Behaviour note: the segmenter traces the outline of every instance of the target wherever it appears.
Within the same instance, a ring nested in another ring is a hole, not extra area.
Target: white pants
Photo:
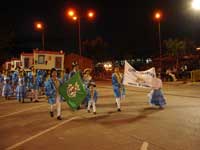
[[[55,104],[57,107],[57,116],[61,116],[61,107],[60,96],[57,96],[56,99],[56,104]],[[53,106],[55,105],[51,105],[50,107],[50,111],[53,112],[54,110]]]
[[[120,109],[121,105],[121,101],[120,103],[121,99],[119,98],[120,97],[116,98],[117,108]]]
[[[90,110],[91,104],[93,108],[93,112],[96,112],[96,108],[95,101],[92,99],[90,99],[88,103],[88,108],[86,109]]]

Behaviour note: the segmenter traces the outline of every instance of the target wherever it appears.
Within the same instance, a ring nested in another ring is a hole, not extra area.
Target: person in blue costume
[[[2,96],[4,96],[7,101],[12,94],[12,90],[11,83],[10,85],[11,80],[9,76],[9,71],[6,70],[3,77],[4,81],[3,83]]]
[[[19,71],[17,70],[13,72],[12,75],[12,85],[13,89],[15,89],[18,83],[18,81]]]
[[[64,73],[64,77],[63,78],[64,82],[67,82],[69,78],[69,70],[70,69],[66,68]]]
[[[90,81],[90,83],[88,83],[88,88],[87,97],[88,101],[89,99],[87,109],[88,113],[90,113],[90,109],[92,105],[93,110],[93,114],[96,114],[96,103],[98,96],[97,90],[96,89],[96,85],[94,81]]]
[[[0,72],[0,93],[2,93],[3,86],[3,82],[4,78],[3,79],[3,74],[4,73]]]
[[[125,98],[125,88],[123,84],[123,75],[124,74],[120,73],[120,69],[118,64],[115,64],[114,69],[114,73],[112,75],[112,85],[114,94],[116,101],[117,107],[117,111],[119,111],[120,113],[121,109],[121,100]]]
[[[58,79],[57,74],[57,70],[54,68],[52,68],[50,74],[50,78],[49,80],[45,82],[45,93],[48,98],[48,102],[50,105],[50,116],[53,117],[54,117],[54,104],[58,105],[57,106],[57,120],[62,120],[61,115],[61,103],[62,99],[60,94],[59,93],[59,87],[60,87],[62,83],[61,80]]]
[[[89,84],[92,80],[92,76],[90,75],[92,70],[91,68],[86,68],[85,70],[84,68],[83,75],[83,80],[84,86],[87,92],[89,92],[88,86]],[[89,99],[90,98],[86,97],[83,103],[85,104],[86,108],[87,108],[89,100]],[[95,102],[96,104],[96,101]]]
[[[39,102],[38,98],[39,99],[38,97],[39,85],[39,80],[38,82],[39,78],[38,80],[36,72],[34,69],[32,72],[30,85],[31,91],[31,99],[30,100],[34,102]]]
[[[16,97],[18,101],[24,103],[25,95],[26,97],[26,92],[25,79],[23,71],[20,71],[18,79],[18,84],[16,88]]]
[[[163,94],[162,89],[162,80],[158,78],[154,78],[152,84],[152,90],[149,95],[150,99],[150,104],[152,105],[159,106],[160,109],[163,109],[166,104],[166,99]]]
[[[35,75],[35,70],[33,66],[31,66],[30,69],[31,71],[27,73],[27,89],[30,90],[31,90],[33,82],[33,78]]]

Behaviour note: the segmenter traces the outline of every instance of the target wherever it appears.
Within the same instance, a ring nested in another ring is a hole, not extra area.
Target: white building
[[[24,68],[25,71],[29,71],[30,69],[29,68],[34,64],[34,60],[33,53],[21,53],[20,60],[21,58],[22,68]]]
[[[21,60],[16,58],[12,58],[11,61],[11,71],[15,71],[17,67],[21,67]]]
[[[38,50],[33,50],[34,67],[35,69],[48,70],[53,69],[51,68],[56,68],[58,70],[64,70],[64,53],[62,51],[56,52],[58,51],[50,51],[42,50],[44,51]]]

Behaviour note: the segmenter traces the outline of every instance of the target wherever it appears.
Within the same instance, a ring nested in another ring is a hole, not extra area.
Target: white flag
[[[123,84],[125,85],[139,87],[146,88],[150,88],[154,85],[152,85],[154,77],[155,78],[156,78],[156,74],[155,69],[154,67],[148,70],[144,71],[138,71],[133,68],[126,60],[125,62],[124,77]]]

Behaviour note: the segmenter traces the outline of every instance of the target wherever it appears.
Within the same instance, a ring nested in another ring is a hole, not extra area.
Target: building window
[[[61,69],[62,63],[62,57],[56,57],[55,60],[55,67]]]
[[[16,62],[16,67],[20,67],[20,62]]]
[[[45,56],[43,55],[38,55],[38,64],[45,64]]]
[[[29,58],[24,58],[24,68],[29,68]]]

